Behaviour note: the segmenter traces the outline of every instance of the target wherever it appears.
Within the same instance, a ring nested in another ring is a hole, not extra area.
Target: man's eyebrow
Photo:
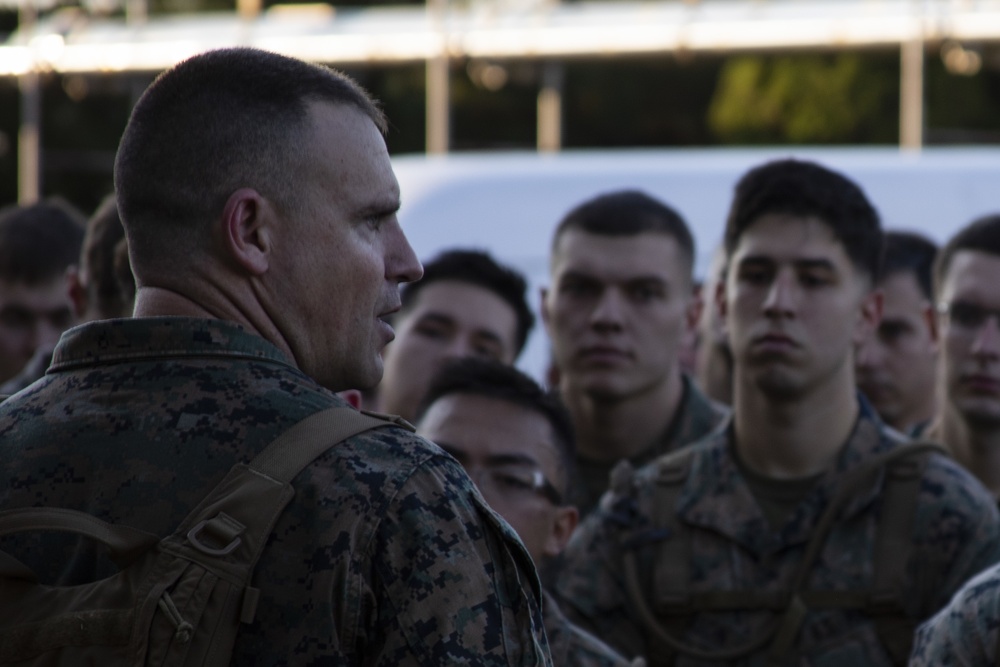
[[[832,271],[837,271],[836,267],[830,259],[822,258],[806,258],[804,259],[797,260],[793,263],[799,268],[808,269],[816,269]]]
[[[440,324],[450,326],[455,326],[455,320],[451,315],[437,311],[428,311],[421,314],[418,319],[419,322],[424,323]]]
[[[399,198],[394,200],[386,200],[369,204],[362,207],[358,210],[359,217],[385,217],[397,213],[401,205]]]

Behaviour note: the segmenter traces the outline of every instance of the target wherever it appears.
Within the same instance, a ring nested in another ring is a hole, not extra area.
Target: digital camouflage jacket
[[[981,573],[965,584],[948,605],[918,630],[909,667],[984,667],[997,665],[1000,656],[1000,563]]]
[[[256,568],[253,583],[262,593],[255,620],[238,634],[232,665],[317,665],[551,665],[539,604],[541,592],[530,558],[513,532],[490,511],[460,466],[436,446],[401,428],[390,427],[362,433],[325,452],[292,481],[297,494],[280,518]],[[62,337],[47,375],[0,406],[0,509],[42,505],[84,510],[102,519],[166,536],[238,460],[247,460],[293,424],[315,412],[344,402],[292,366],[275,346],[229,322],[183,318],[100,321],[72,329]],[[51,534],[5,538],[0,547],[44,572],[53,583],[72,584],[114,572],[94,544]]]
[[[665,454],[702,438],[721,425],[730,415],[729,408],[713,401],[706,396],[686,374],[683,378],[684,389],[682,398],[669,425],[662,435],[652,446],[631,459],[629,463],[638,468]],[[608,490],[612,463],[593,461],[577,456],[577,480],[572,495],[582,517],[587,516],[596,506],[604,492]]]
[[[834,493],[851,473],[872,457],[910,443],[884,426],[863,400],[859,420],[832,469],[825,473],[779,530],[771,527],[732,457],[732,429],[723,430],[694,445],[689,454],[678,451],[635,473],[631,480],[603,498],[599,509],[580,526],[569,543],[554,591],[569,618],[628,656],[645,655],[652,661],[665,655],[628,594],[625,574],[626,551],[634,554],[640,590],[662,627],[672,628],[684,642],[708,651],[735,647],[762,637],[792,605],[787,593],[810,536]],[[966,579],[1000,558],[1000,520],[992,497],[972,476],[946,457],[934,454],[924,456],[925,466],[913,476],[913,510],[906,514],[913,527],[901,539],[899,561],[887,564],[903,583],[892,591],[901,619],[910,625],[898,661],[905,661],[914,627],[944,605]],[[802,613],[782,663],[803,667],[892,665],[867,605],[873,602],[873,559],[886,480],[884,468],[872,476],[840,509],[804,581],[804,603],[793,607]],[[678,534],[660,528],[654,520],[666,463],[684,456],[691,457],[687,475],[677,481],[676,505],[661,510],[677,517],[689,537],[689,557],[682,561],[689,593],[722,609],[726,591],[752,592],[773,598],[775,605],[733,611],[732,603],[723,611],[699,609],[669,590],[650,600],[678,562],[653,562]],[[687,656],[678,657],[673,665],[765,665],[771,656],[769,642],[745,656],[720,662]],[[844,598],[858,599],[853,609]]]

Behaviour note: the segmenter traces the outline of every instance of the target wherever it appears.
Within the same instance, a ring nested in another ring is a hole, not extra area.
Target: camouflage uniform
[[[957,593],[948,605],[918,630],[909,667],[977,667],[997,664],[1000,638],[1000,565],[996,565],[974,577]]]
[[[439,448],[401,428],[382,428],[353,437],[324,454],[294,480],[296,497],[282,515],[255,570],[254,585],[263,592],[255,621],[241,629],[235,646],[234,665],[550,665],[539,604],[541,593],[530,558],[511,529],[490,511],[460,466]],[[103,519],[166,535],[237,461],[248,459],[290,426],[312,413],[344,402],[289,364],[277,347],[233,324],[185,317],[95,322],[64,333],[47,376],[0,406],[0,508],[48,505],[84,510]],[[53,581],[68,585],[114,572],[90,543],[50,534],[10,537],[0,545]]]
[[[546,593],[543,597],[543,612],[545,629],[550,646],[553,663],[556,667],[625,667],[630,663],[600,640],[571,623],[565,616],[552,596]]]
[[[628,460],[635,467],[640,467],[669,452],[704,437],[723,422],[731,414],[728,408],[709,399],[686,374],[683,378],[683,391],[682,398],[675,413],[663,435],[651,447]],[[594,510],[603,494],[609,487],[610,472],[615,463],[593,461],[578,455],[576,463],[576,483],[571,495],[583,518]]]
[[[731,427],[692,445],[689,474],[677,481],[676,517],[690,530],[690,555],[686,578],[691,594],[719,591],[786,591],[815,525],[836,489],[850,471],[876,454],[908,443],[882,424],[863,400],[859,419],[835,466],[824,474],[777,531],[765,517],[732,455],[733,439]],[[655,643],[626,594],[623,546],[636,548],[640,590],[653,592],[653,557],[671,537],[653,524],[662,463],[684,456],[679,451],[636,473],[632,483],[608,494],[574,535],[564,554],[564,566],[554,591],[571,619],[627,655],[649,655]],[[958,465],[942,456],[930,455],[921,477],[916,478],[910,557],[896,569],[906,584],[899,592],[905,622],[919,622],[937,611],[967,578],[1000,558],[1000,516],[988,492]],[[881,472],[843,506],[804,584],[807,591],[872,591],[874,545],[885,475]],[[870,615],[861,609],[818,608],[809,609],[791,647],[789,663],[803,667],[892,664]],[[690,612],[682,618],[681,639],[708,650],[734,647],[761,636],[776,616],[773,612],[755,609],[748,611]],[[765,665],[767,645],[748,656],[725,664]],[[720,664],[686,657],[677,658],[675,665]]]

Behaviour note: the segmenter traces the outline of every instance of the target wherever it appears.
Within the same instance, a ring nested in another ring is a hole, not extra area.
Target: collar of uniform
[[[177,317],[157,317],[153,318],[135,318],[97,321],[74,327],[63,334],[55,350],[50,372],[67,370],[74,367],[104,363],[137,360],[202,357],[246,358],[261,361],[270,361],[291,366],[286,356],[272,344],[235,323],[219,320]]]
[[[825,473],[780,530],[774,530],[764,516],[732,456],[733,435],[731,426],[717,433],[698,447],[677,505],[680,517],[687,523],[717,532],[762,556],[774,554],[786,548],[807,542],[814,527],[845,476],[870,456],[893,446],[895,441],[866,401],[859,395],[859,416],[851,435],[839,454],[835,465]],[[881,471],[865,488],[847,503],[840,515],[844,520],[858,514],[874,501],[882,488],[883,476]]]
[[[728,408],[708,398],[687,374],[682,374],[682,396],[671,420],[662,436],[653,446],[629,461],[636,467],[640,467],[665,454],[702,438],[709,431],[728,418],[730,412]]]

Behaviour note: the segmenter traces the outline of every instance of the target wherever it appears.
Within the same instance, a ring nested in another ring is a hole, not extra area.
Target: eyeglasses
[[[948,317],[950,322],[955,326],[970,332],[979,330],[989,319],[995,318],[1000,327],[1000,309],[989,309],[970,303],[962,301],[954,301],[950,303],[941,302],[938,306],[938,313]]]
[[[482,492],[489,494],[495,493],[504,497],[542,496],[557,506],[561,506],[563,502],[562,494],[547,480],[540,469],[528,466],[491,466],[473,469],[468,471],[470,476]]]

